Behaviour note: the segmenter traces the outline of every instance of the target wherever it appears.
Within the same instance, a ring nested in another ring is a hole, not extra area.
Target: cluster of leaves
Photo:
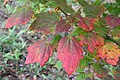
[[[51,38],[47,39],[43,36],[42,40],[40,40],[35,43],[28,48],[28,54],[26,60],[26,64],[38,62],[40,66],[44,66],[44,65],[52,55],[53,53],[57,51],[58,55],[58,59],[62,62],[63,69],[64,68],[68,75],[71,75],[77,68],[78,66],[78,70],[79,72],[82,68],[82,72],[84,72],[84,70],[87,66],[91,66],[90,68],[94,67],[92,72],[98,76],[96,77],[100,77],[108,75],[106,70],[102,67],[108,63],[114,66],[118,65],[120,54],[120,41],[119,34],[120,30],[119,25],[120,27],[120,20],[119,13],[118,9],[113,9],[115,8],[119,8],[118,5],[120,4],[119,0],[116,0],[116,3],[110,4],[106,3],[102,3],[102,1],[101,0],[97,0],[93,2],[91,0],[91,4],[86,2],[85,0],[72,0],[71,2],[66,0],[29,0],[31,1],[26,0],[26,2],[23,6],[19,6],[16,10],[12,15],[6,22],[5,28],[10,28],[18,24],[27,24],[30,20],[34,20],[33,21],[28,29],[37,32],[41,32],[45,34],[43,35],[47,35],[51,34],[54,36]],[[42,7],[46,7],[47,9],[48,10],[43,10]],[[8,1],[12,1],[10,0],[5,0],[5,5]],[[109,8],[113,7],[112,12]],[[77,9],[75,6],[73,5],[77,5]],[[30,6],[33,4],[35,6]],[[103,72],[97,72],[99,71],[97,70],[101,71]],[[115,13],[113,12],[117,12],[117,14]],[[114,70],[113,73],[115,73]],[[30,3],[31,5],[28,4]]]

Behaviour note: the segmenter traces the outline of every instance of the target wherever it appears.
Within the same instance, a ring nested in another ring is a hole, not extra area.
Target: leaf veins
[[[71,26],[70,24],[66,22],[67,21],[63,19],[58,22],[57,23],[55,31],[55,33],[62,32],[68,32]]]
[[[79,43],[75,37],[67,38],[69,37],[65,37],[61,39],[59,43],[58,50],[58,58],[63,64],[62,63],[63,67],[68,74],[69,75],[73,73],[77,67],[79,63],[80,59],[84,58],[83,57],[82,54],[83,54],[81,45]]]
[[[30,26],[29,30],[39,31],[38,32],[40,31],[41,32],[47,33],[51,33],[56,23],[59,19],[59,14],[54,12],[51,13],[45,12],[41,13],[35,15],[37,19],[35,20],[34,21]]]
[[[89,33],[85,36],[80,35],[81,39],[80,44],[82,45],[87,44],[88,45],[88,49],[90,52],[94,52],[95,48],[97,49],[103,45],[104,45],[104,40],[101,36],[97,35],[94,33]]]
[[[93,30],[94,26],[94,22],[95,24],[96,20],[92,18],[82,18],[82,16],[79,16],[79,18],[78,22],[79,26],[83,28],[85,31],[89,31]]]
[[[18,24],[25,24],[30,20],[34,13],[31,7],[27,6],[23,6],[25,7],[18,7],[16,11],[7,21],[5,28],[10,28]]]
[[[52,46],[48,43],[45,41],[39,41],[35,43],[28,48],[28,54],[26,59],[25,64],[29,64],[32,63],[37,62],[42,66],[47,62],[50,56],[52,56]]]
[[[112,28],[116,26],[120,26],[120,17],[116,17],[112,15],[108,15],[106,18],[106,21],[109,27],[110,26]]]
[[[117,45],[113,43],[108,42],[98,50],[98,56],[103,59],[107,61],[106,62],[112,65],[117,65],[117,61],[119,60],[120,54],[120,50]]]

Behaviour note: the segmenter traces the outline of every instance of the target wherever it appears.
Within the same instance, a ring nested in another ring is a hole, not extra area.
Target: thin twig
[[[67,16],[69,15],[65,12],[59,7],[58,7],[61,11],[61,13],[62,11],[64,15]]]
[[[106,34],[105,33],[105,37],[108,41],[109,40],[115,43],[119,46],[120,46],[120,44],[118,42],[111,38]]]

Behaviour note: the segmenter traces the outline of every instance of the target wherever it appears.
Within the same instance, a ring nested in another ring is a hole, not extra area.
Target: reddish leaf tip
[[[44,66],[44,65],[48,60],[51,55],[52,57],[52,49],[53,49],[51,45],[48,43],[45,42],[47,41],[38,41],[32,45],[28,48],[28,54],[26,59],[25,64],[28,64],[37,62],[41,65],[39,66]]]
[[[61,39],[59,43],[58,50],[57,48],[58,52],[58,58],[62,63],[63,67],[67,73],[69,75],[73,73],[76,69],[79,63],[80,59],[84,58],[83,57],[82,54],[83,54],[81,45],[79,43],[75,37],[67,38],[69,37],[65,37]]]
[[[31,7],[27,6],[24,7],[20,8],[22,7],[18,7],[16,11],[11,17],[7,19],[6,23],[5,28],[10,28],[18,24],[25,24],[30,20],[34,13]]]

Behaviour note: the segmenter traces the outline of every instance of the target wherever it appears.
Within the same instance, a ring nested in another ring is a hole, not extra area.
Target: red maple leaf
[[[42,41],[39,41],[35,43],[28,48],[28,53],[25,63],[26,64],[37,62],[42,66],[47,62],[50,56],[52,56],[52,49],[53,51],[52,47],[48,42],[44,41],[40,40]]]
[[[23,6],[25,7],[18,7],[16,11],[6,22],[7,22],[5,28],[10,28],[16,25],[17,24],[25,24],[30,20],[34,13],[33,12],[32,8],[28,6]]]
[[[103,59],[107,61],[106,62],[112,65],[117,65],[117,61],[119,60],[120,54],[120,50],[116,44],[107,42],[105,45],[100,48],[99,48],[98,52],[98,56]]]
[[[65,19],[63,19],[58,22],[57,23],[55,31],[55,33],[62,32],[68,32],[71,26],[69,23],[67,23]]]
[[[65,37],[61,39],[59,43],[58,50],[57,48],[58,54],[58,59],[63,63],[63,67],[67,73],[69,75],[73,73],[77,67],[79,63],[80,59],[84,58],[83,57],[82,54],[83,54],[81,45],[79,43],[75,37],[67,38],[69,37]]]
[[[109,27],[110,26],[112,28],[116,26],[120,26],[120,17],[116,17],[112,15],[108,15],[106,18],[106,21]]]
[[[85,31],[89,31],[93,30],[94,26],[94,22],[95,24],[96,20],[92,18],[82,18],[82,16],[79,16],[80,19],[78,21],[79,26],[83,28]]]
[[[88,49],[90,52],[94,52],[95,47],[97,49],[103,45],[104,45],[104,40],[101,36],[97,35],[94,33],[89,33],[85,36],[80,35],[81,40],[80,43],[82,45],[87,44],[88,45]]]

